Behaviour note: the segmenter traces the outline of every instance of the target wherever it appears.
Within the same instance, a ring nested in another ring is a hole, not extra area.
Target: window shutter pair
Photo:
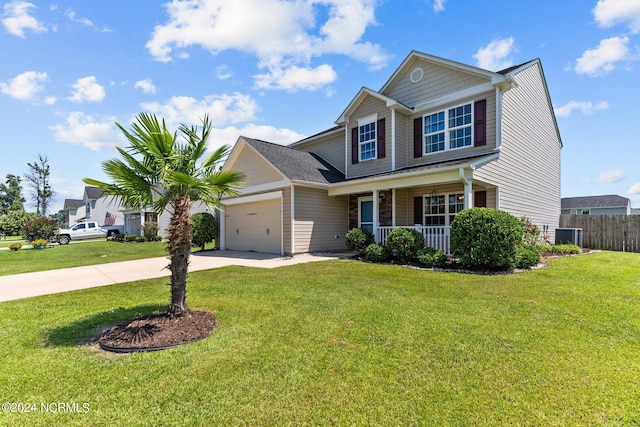
[[[482,146],[486,145],[486,99],[474,102],[474,146]],[[423,117],[415,118],[413,127],[414,131],[414,158],[422,157],[423,153]]]
[[[376,127],[376,152],[378,160],[386,156],[386,133],[385,118],[380,118],[382,119],[377,120]],[[358,139],[359,135],[358,127],[354,127],[356,128],[352,128],[351,135],[351,150],[352,164],[358,163],[359,159],[359,143]]]

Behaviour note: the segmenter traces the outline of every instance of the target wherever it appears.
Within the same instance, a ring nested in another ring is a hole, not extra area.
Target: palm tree
[[[116,147],[123,159],[110,159],[102,163],[102,169],[113,182],[108,183],[88,178],[83,180],[86,184],[100,187],[106,195],[119,198],[124,205],[132,207],[150,206],[159,214],[168,209],[171,215],[168,231],[168,250],[170,262],[168,267],[171,273],[171,303],[167,311],[175,317],[190,312],[186,302],[186,283],[192,242],[190,209],[192,202],[201,201],[214,208],[221,206],[220,198],[224,195],[236,195],[245,175],[236,171],[221,171],[219,166],[230,151],[229,146],[223,146],[205,157],[212,124],[205,115],[200,130],[193,126],[180,125],[179,130],[183,138],[179,140],[176,132],[172,133],[167,130],[164,120],[160,123],[154,114],[139,113],[129,131],[116,123],[131,145],[127,150]]]

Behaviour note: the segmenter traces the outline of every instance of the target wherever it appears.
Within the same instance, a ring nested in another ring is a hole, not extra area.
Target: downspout
[[[219,216],[220,238],[220,243],[219,241],[220,250],[226,250],[226,230],[225,209],[223,205],[219,210]]]
[[[472,182],[473,170],[471,170],[471,177],[467,177],[466,173],[464,168],[459,168],[459,175],[464,184],[464,209],[470,209],[473,205],[473,187]]]

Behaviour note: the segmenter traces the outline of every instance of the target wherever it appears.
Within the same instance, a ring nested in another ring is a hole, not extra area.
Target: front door
[[[364,198],[359,198],[359,228],[366,229],[373,233],[373,199],[370,197],[366,197]]]

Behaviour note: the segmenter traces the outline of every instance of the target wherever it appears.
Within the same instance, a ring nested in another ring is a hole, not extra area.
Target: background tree
[[[42,216],[46,216],[46,212],[50,203],[53,199],[54,192],[50,184],[50,168],[47,157],[39,154],[36,162],[28,163],[29,171],[25,176],[31,189],[31,196],[37,213]]]
[[[23,210],[16,210],[14,211],[10,211],[4,215],[0,215],[0,233],[3,233],[8,236],[16,236],[20,235],[20,231],[27,221],[33,219],[38,218],[38,215],[34,213],[27,213]]]
[[[4,215],[11,211],[24,211],[24,206],[25,200],[22,194],[22,188],[21,184],[22,178],[19,176],[7,174],[5,183],[0,183],[0,215]]]
[[[217,230],[217,223],[215,217],[211,214],[207,212],[201,212],[193,215],[192,220],[193,225],[192,230],[192,244],[200,247],[203,252],[206,244],[212,242],[216,238]]]
[[[113,180],[111,184],[85,177],[84,183],[101,188],[106,195],[117,196],[128,206],[151,206],[159,214],[168,209],[171,214],[168,232],[169,269],[171,273],[171,303],[167,311],[172,315],[179,316],[190,312],[186,303],[186,282],[192,242],[191,233],[192,225],[190,211],[192,201],[202,201],[210,207],[220,207],[220,198],[225,194],[234,195],[245,177],[238,171],[222,171],[217,167],[229,153],[229,146],[223,146],[207,156],[207,145],[211,130],[211,123],[206,115],[199,131],[195,126],[180,125],[179,130],[182,137],[179,142],[176,132],[171,133],[166,127],[164,120],[160,123],[154,114],[139,113],[129,131],[116,122],[130,144],[127,150],[117,147],[122,159],[111,159],[102,163],[102,170]]]

